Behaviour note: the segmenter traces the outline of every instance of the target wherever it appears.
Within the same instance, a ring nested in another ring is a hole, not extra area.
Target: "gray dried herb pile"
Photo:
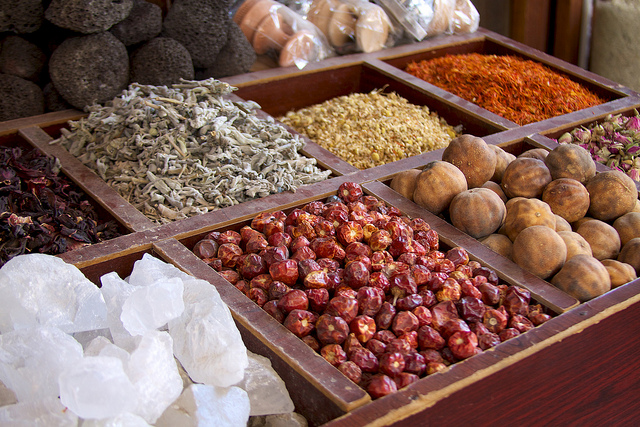
[[[89,116],[69,123],[69,129],[63,129],[61,137],[51,143],[59,143],[113,187],[128,201],[156,223],[166,223],[284,191],[295,191],[299,186],[325,180],[332,172],[318,168],[316,160],[298,154],[305,142],[297,135],[293,135],[270,117],[260,118],[255,114],[259,106],[254,102],[233,102],[224,98],[236,88],[214,79],[201,81],[183,81],[170,87],[133,84],[119,96],[105,104],[88,107]]]

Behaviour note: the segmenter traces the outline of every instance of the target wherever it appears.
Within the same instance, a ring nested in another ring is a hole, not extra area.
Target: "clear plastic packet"
[[[312,0],[305,16],[308,21],[314,23],[325,35],[333,49],[340,54],[363,52],[368,53],[377,51],[393,46],[396,40],[394,27],[386,13],[380,6],[365,0]],[[300,10],[304,10],[301,4]]]
[[[285,5],[274,0],[244,0],[236,3],[231,9],[233,20],[241,29],[258,55],[273,55],[281,67],[295,66],[300,69],[304,68],[308,63],[322,60],[335,55],[324,34],[313,24]]]
[[[473,33],[478,29],[480,21],[480,17],[479,13],[473,4],[471,0],[456,0],[456,6],[454,12],[452,27],[453,34]]]
[[[477,10],[470,0],[375,0],[387,13],[394,23],[404,31],[404,37],[411,40],[420,41],[427,37],[436,36],[442,34],[455,34],[470,33],[477,30],[480,18]]]

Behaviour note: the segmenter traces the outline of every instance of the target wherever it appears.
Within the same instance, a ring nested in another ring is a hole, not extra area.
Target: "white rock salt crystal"
[[[247,351],[249,364],[245,372],[245,378],[237,385],[248,393],[251,404],[251,416],[255,416],[275,414],[281,414],[293,412],[295,408],[284,382],[272,367],[269,359],[257,354]]]
[[[119,277],[117,273],[111,272],[100,277],[101,285],[101,291],[105,301],[107,309],[107,324],[115,344],[129,351],[133,351],[136,347],[139,339],[133,336],[126,330],[121,321],[122,307],[127,298],[134,292],[135,288],[124,280]]]
[[[236,325],[227,306],[221,299],[217,291],[209,282],[188,277],[184,282],[184,296],[185,310],[181,316],[169,322],[169,331],[174,341],[174,354],[191,378],[196,382],[223,387],[227,387],[237,383],[244,377],[244,371],[248,364],[246,349]]]
[[[183,292],[183,283],[179,277],[160,279],[145,286],[136,286],[134,290],[124,302],[120,318],[125,329],[132,335],[142,335],[150,330],[156,329],[164,325],[170,320],[179,316],[184,311]]]
[[[99,420],[94,419],[88,420],[84,420],[81,427],[146,427],[151,426],[143,418],[137,415],[129,413],[125,413],[112,418],[103,419]]]
[[[201,384],[194,384],[183,391],[181,395],[165,412],[158,420],[156,424],[157,427],[197,427],[213,426],[220,427],[246,427],[249,418],[250,406],[249,398],[245,391],[238,387],[218,387]]]
[[[191,279],[192,277],[171,264],[163,261],[149,254],[145,253],[141,259],[135,262],[131,273],[127,282],[133,286],[148,286],[160,280],[164,280],[176,277],[184,280]]]
[[[4,333],[15,329],[33,327],[40,325],[58,327],[68,333],[105,328],[107,313],[104,300],[98,288],[84,276],[79,269],[56,256],[34,253],[17,256],[8,261],[0,270],[0,332]]]
[[[107,327],[102,329],[79,332],[72,334],[73,338],[77,340],[81,344],[84,349],[86,349],[87,345],[93,340],[98,337],[102,337],[106,338],[110,341],[112,341],[111,333]]]
[[[20,402],[10,405],[0,407],[0,425],[7,426],[22,426],[45,427],[55,426],[60,427],[76,427],[78,424],[78,416],[72,412],[67,410],[57,397],[49,397],[41,400],[29,402]]]
[[[130,354],[124,349],[114,344],[108,339],[105,337],[97,337],[89,343],[85,349],[84,353],[84,357],[95,356],[114,357],[120,359],[123,365],[123,368],[126,370],[130,360]]]
[[[138,406],[134,413],[141,416],[148,422],[153,424],[169,405],[179,397],[183,389],[183,382],[178,370],[177,364],[173,354],[173,341],[168,333],[152,330],[143,336],[138,348],[131,353],[127,371],[132,382],[138,393]]]
[[[59,379],[61,402],[80,417],[90,419],[95,418],[99,419],[114,417],[132,411],[137,407],[138,401],[137,391],[124,370],[120,359],[111,357],[98,356],[96,357],[86,357],[60,374]]]
[[[0,379],[8,388],[14,392],[18,401],[23,402],[39,400],[51,397],[57,398],[59,394],[58,381],[59,374],[70,367],[75,365],[83,358],[83,351],[81,345],[70,336],[57,328],[38,327],[29,329],[21,329],[0,335]]]

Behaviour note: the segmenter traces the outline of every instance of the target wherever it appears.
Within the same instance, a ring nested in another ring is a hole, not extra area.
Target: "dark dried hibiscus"
[[[86,245],[114,238],[121,234],[118,224],[113,220],[101,220],[86,196],[70,181],[60,173],[56,159],[45,156],[33,149],[25,151],[17,147],[0,147],[0,267],[16,255],[35,252],[56,255]]]

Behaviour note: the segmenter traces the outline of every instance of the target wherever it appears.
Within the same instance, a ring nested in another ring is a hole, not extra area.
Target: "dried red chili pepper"
[[[411,74],[520,125],[531,123],[601,104],[607,101],[580,84],[538,62],[511,55],[491,55],[476,53],[455,55],[450,54],[432,59],[409,63],[404,70]]]

